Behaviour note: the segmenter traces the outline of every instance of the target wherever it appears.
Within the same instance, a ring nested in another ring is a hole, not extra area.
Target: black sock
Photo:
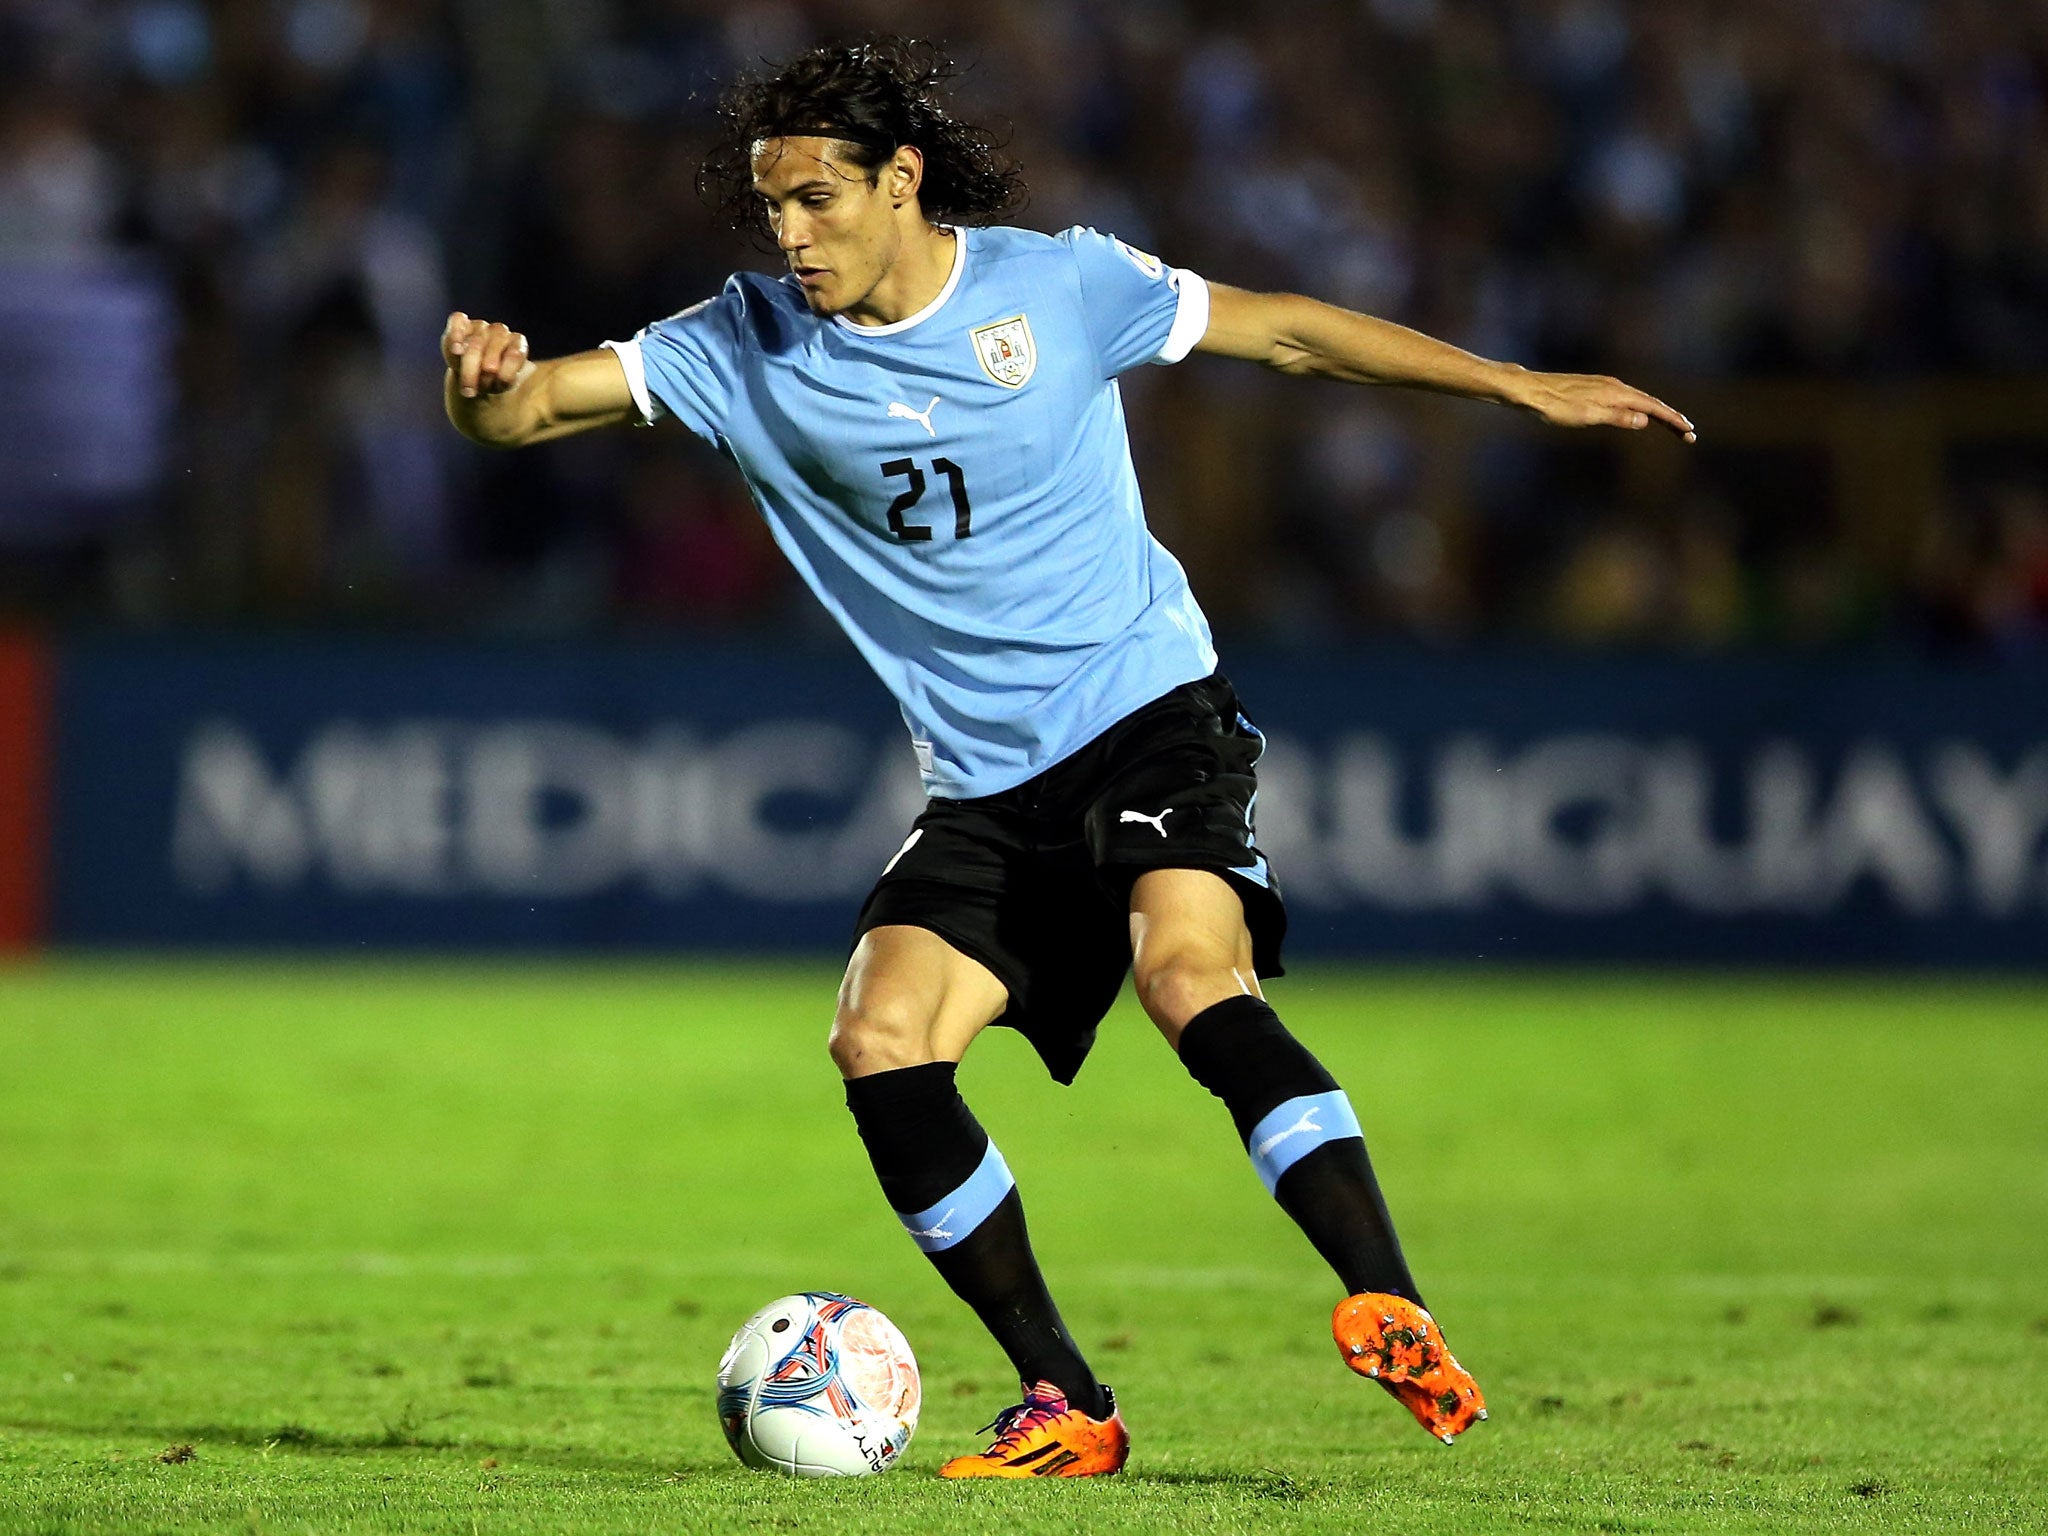
[[[934,1062],[848,1080],[845,1096],[886,1198],[945,1281],[977,1314],[1025,1382],[1048,1381],[1065,1393],[1070,1404],[1099,1419],[1106,1411],[1105,1394],[1064,1325],[1031,1251],[1020,1197],[992,1143],[956,1090],[954,1063]]]
[[[1244,995],[1212,1005],[1187,1024],[1179,1044],[1180,1057],[1194,1079],[1224,1102],[1261,1175],[1279,1203],[1336,1272],[1348,1293],[1390,1292],[1421,1304],[1350,1107],[1335,1081],[1262,999]]]

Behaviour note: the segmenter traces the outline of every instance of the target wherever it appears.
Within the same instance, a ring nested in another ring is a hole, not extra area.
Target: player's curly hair
[[[743,76],[726,89],[717,107],[718,136],[699,170],[699,189],[730,227],[756,235],[766,233],[763,202],[752,192],[752,147],[764,138],[821,135],[851,146],[845,157],[874,179],[899,146],[915,146],[925,158],[920,204],[927,217],[948,223],[985,224],[1019,208],[1027,196],[1022,174],[992,131],[957,119],[948,109],[947,88],[962,69],[933,42],[899,37],[874,37],[860,42],[814,47],[768,74]]]

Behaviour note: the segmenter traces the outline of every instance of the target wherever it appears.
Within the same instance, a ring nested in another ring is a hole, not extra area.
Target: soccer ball
[[[908,1445],[918,1419],[921,1391],[916,1361],[902,1333],[879,1311],[853,1298],[833,1293],[803,1293],[774,1300],[750,1317],[734,1336],[719,1364],[717,1410],[727,1440],[745,1465],[800,1477],[850,1476],[886,1472]]]

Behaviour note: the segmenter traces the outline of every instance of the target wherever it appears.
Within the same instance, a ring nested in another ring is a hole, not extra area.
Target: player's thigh
[[[1142,1006],[1172,1045],[1192,1018],[1214,1004],[1237,995],[1261,996],[1255,969],[1253,941],[1246,923],[1243,901],[1235,887],[1223,875],[1205,869],[1161,868],[1139,873],[1131,887],[1130,932],[1134,984]]]
[[[928,929],[901,924],[873,927],[860,936],[842,982],[830,1040],[831,1053],[846,1078],[934,1061],[959,1061],[976,1035],[1005,1010],[1009,992],[993,972]]]

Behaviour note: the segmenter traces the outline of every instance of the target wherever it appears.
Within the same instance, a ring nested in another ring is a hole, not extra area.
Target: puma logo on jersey
[[[919,412],[900,402],[891,401],[887,415],[892,419],[901,419],[916,420],[922,424],[930,436],[935,438],[936,434],[931,419],[931,413],[942,397],[935,395],[924,411]]]
[[[1318,1132],[1323,1129],[1315,1122],[1315,1118],[1320,1112],[1320,1106],[1309,1109],[1291,1126],[1270,1136],[1258,1144],[1253,1150],[1253,1157],[1263,1159],[1281,1142],[1303,1132]]]
[[[1167,834],[1164,824],[1165,818],[1176,808],[1169,807],[1154,815],[1148,815],[1132,810],[1123,810],[1119,817],[1119,824],[1130,823],[1139,823],[1151,825],[1164,840]]]

